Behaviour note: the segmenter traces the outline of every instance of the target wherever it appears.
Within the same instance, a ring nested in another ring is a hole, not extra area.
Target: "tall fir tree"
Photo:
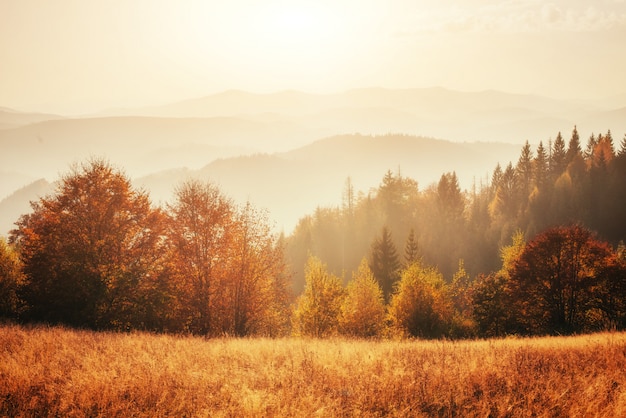
[[[536,155],[533,161],[533,175],[534,185],[538,188],[536,189],[542,190],[546,185],[548,173],[548,158],[542,141],[540,141],[536,151]]]
[[[569,142],[568,149],[566,155],[566,160],[568,164],[572,162],[576,156],[582,156],[582,152],[581,148],[579,134],[575,125]]]
[[[371,248],[370,267],[383,292],[386,302],[393,290],[395,282],[399,279],[399,270],[401,266],[398,257],[396,248],[393,242],[391,233],[387,227],[383,227],[381,236],[374,241]]]
[[[521,202],[529,197],[532,180],[532,163],[533,159],[532,152],[529,142],[527,140],[523,147],[517,164],[515,169],[517,188]]]
[[[405,265],[408,266],[419,260],[419,248],[417,239],[415,235],[414,229],[412,228],[409,233],[405,246],[404,253]]]
[[[552,146],[551,154],[550,159],[550,171],[554,179],[558,178],[565,170],[567,165],[566,156],[565,143],[560,132],[559,132]]]

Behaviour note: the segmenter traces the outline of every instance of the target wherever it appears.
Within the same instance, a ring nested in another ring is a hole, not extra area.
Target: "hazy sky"
[[[626,93],[626,0],[557,0],[550,2],[535,0],[379,0],[254,1],[249,0],[0,0],[0,106],[63,112],[91,111],[105,107],[162,103],[232,89],[266,92],[289,89],[323,93],[342,91],[350,88],[378,86],[393,88],[441,86],[461,90],[496,89],[511,92],[541,94],[559,98],[596,98]]]

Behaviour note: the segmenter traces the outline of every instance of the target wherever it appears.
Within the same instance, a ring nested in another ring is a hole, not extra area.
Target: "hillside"
[[[108,118],[73,119],[47,121],[7,130],[0,130],[0,146],[4,151],[0,156],[0,165],[4,169],[52,179],[70,164],[94,156],[103,156],[123,166],[133,175],[144,174],[167,168],[188,166],[199,167],[217,158],[242,154],[258,147],[263,147],[276,135],[277,130],[263,123],[235,118],[203,118],[106,117]]]
[[[499,162],[505,164],[518,158],[520,146],[510,144],[476,143],[458,143],[435,139],[401,135],[374,136],[352,135],[342,135],[316,141],[312,144],[283,153],[255,155],[216,160],[199,170],[181,170],[165,172],[136,179],[137,184],[151,191],[154,200],[161,201],[170,199],[175,185],[186,178],[197,177],[215,182],[229,195],[239,202],[249,200],[259,207],[266,208],[279,229],[283,229],[288,233],[300,217],[313,211],[317,206],[335,206],[341,204],[341,194],[346,178],[350,177],[357,191],[368,192],[369,188],[378,186],[387,169],[418,180],[421,188],[425,188],[437,181],[444,172],[456,171],[462,186],[469,189],[474,182],[487,181],[486,177]]]
[[[21,215],[29,213],[31,209],[29,202],[34,201],[43,196],[53,191],[53,185],[44,179],[40,179],[19,189],[5,198],[0,200],[0,236],[8,234],[9,231],[15,227],[14,223],[18,220]]]
[[[436,181],[444,172],[456,171],[463,188],[470,188],[474,179],[479,184],[499,161],[503,166],[516,159],[524,141],[548,143],[560,130],[565,136],[576,124],[583,144],[591,133],[604,132],[609,125],[617,144],[626,131],[625,107],[621,96],[594,102],[556,100],[542,96],[513,94],[496,91],[464,92],[440,88],[406,89],[363,88],[332,94],[311,94],[295,91],[260,94],[234,90],[160,106],[113,110],[81,118],[64,118],[54,115],[24,113],[0,108],[0,123],[8,122],[0,132],[0,166],[2,170],[1,198],[39,177],[52,182],[72,164],[95,156],[107,158],[151,191],[156,202],[169,201],[175,184],[191,175],[216,181],[238,201],[249,200],[268,209],[280,228],[290,229],[299,217],[317,207],[338,204],[345,179],[350,175],[357,190],[365,191],[376,186],[387,170],[397,170],[416,179],[423,188]],[[427,139],[444,137],[447,141]]]
[[[16,127],[27,125],[44,121],[51,120],[63,119],[63,116],[52,114],[23,112],[4,107],[0,107],[0,130],[7,129],[18,128]]]
[[[314,133],[316,138],[339,134],[359,132],[365,134],[405,133],[414,135],[444,138],[454,141],[478,141],[523,143],[527,139],[534,142],[554,137],[559,130],[578,124],[583,138],[610,125],[617,132],[626,132],[626,122],[623,118],[610,117],[612,124],[594,122],[596,117],[602,118],[625,105],[621,96],[601,101],[587,102],[572,100],[558,100],[540,96],[515,94],[491,90],[472,92],[465,92],[439,88],[390,89],[380,88],[363,88],[332,94],[311,94],[295,91],[260,94],[234,90],[160,106],[133,109],[117,110],[118,114],[128,114],[164,117],[205,117],[234,116],[266,121],[281,121],[287,124],[295,124],[305,131]],[[304,144],[294,137],[292,143]]]

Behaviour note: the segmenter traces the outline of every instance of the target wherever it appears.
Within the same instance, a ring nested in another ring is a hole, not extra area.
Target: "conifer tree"
[[[568,149],[566,155],[566,159],[567,163],[571,163],[576,156],[581,156],[582,154],[579,135],[576,126],[575,126],[573,130],[571,138],[569,142]]]
[[[404,256],[405,262],[405,266],[408,266],[415,262],[419,260],[419,253],[418,255],[419,249],[418,242],[413,228],[411,228],[405,245]]]
[[[534,184],[539,190],[543,189],[546,185],[548,170],[548,162],[546,152],[541,140],[536,151],[536,155],[533,161],[533,174]]]
[[[618,156],[622,157],[626,155],[626,133],[620,144],[620,148],[618,152]]]
[[[393,289],[394,283],[398,280],[399,270],[401,266],[398,257],[396,248],[393,242],[391,234],[387,227],[383,227],[382,233],[380,237],[376,239],[372,245],[370,257],[370,267],[383,292],[386,301],[388,301]]]
[[[533,158],[531,148],[529,143],[527,140],[523,147],[517,164],[515,168],[515,172],[518,186],[517,188],[522,200],[527,199],[530,193],[530,190],[532,178],[532,164]]]
[[[565,171],[567,162],[566,157],[565,143],[562,137],[560,132],[559,132],[552,146],[551,154],[550,159],[550,171],[554,179],[558,178],[561,174]]]
[[[592,133],[589,138],[587,142],[586,148],[583,154],[584,158],[590,163],[593,161],[594,157],[595,148],[597,144],[597,141],[593,133]]]

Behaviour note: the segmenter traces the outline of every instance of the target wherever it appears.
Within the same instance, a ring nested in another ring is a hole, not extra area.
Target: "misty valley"
[[[0,203],[5,238],[2,251],[15,276],[7,281],[3,312],[9,317],[99,329],[139,329],[219,335],[349,335],[365,337],[399,335],[429,338],[465,338],[519,334],[578,333],[620,328],[626,323],[626,309],[622,299],[626,225],[621,213],[626,203],[626,136],[619,143],[608,128],[582,136],[577,124],[565,135],[558,129],[516,144],[514,140],[546,127],[538,121],[587,120],[590,126],[609,121],[623,131],[623,110],[602,110],[602,105],[493,92],[465,93],[442,89],[361,89],[333,95],[313,95],[295,92],[258,95],[234,91],[158,107],[119,110],[81,117],[21,113],[3,108],[0,133],[5,197]],[[550,257],[573,257],[578,262],[561,272],[531,251]],[[545,297],[543,307],[536,312],[524,308],[526,301]],[[451,136],[455,142],[416,134],[421,129],[431,134]],[[553,291],[564,301],[555,303]],[[28,184],[29,178],[45,177]]]

